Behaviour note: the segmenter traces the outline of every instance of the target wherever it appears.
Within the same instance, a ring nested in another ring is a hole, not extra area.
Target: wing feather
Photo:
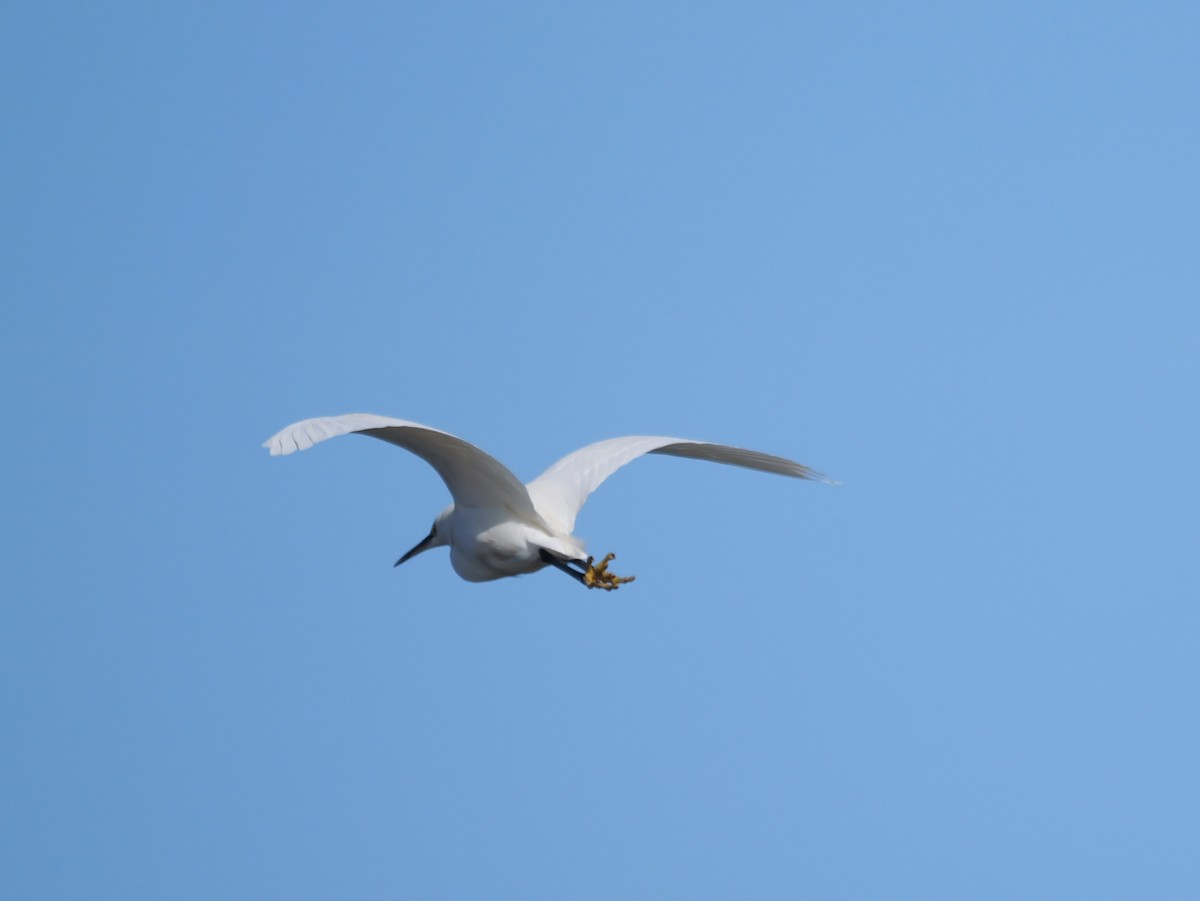
[[[610,439],[586,446],[560,459],[526,487],[539,514],[553,525],[571,533],[578,513],[591,493],[616,470],[645,454],[652,453],[712,461],[797,478],[826,482],[832,481],[806,466],[784,458],[741,448],[677,438],[649,436],[630,436]]]
[[[448,433],[424,425],[374,414],[356,413],[338,416],[313,418],[289,425],[263,443],[273,457],[308,449],[320,442],[346,434],[361,434],[382,440],[410,451],[431,465],[446,485],[459,508],[495,506],[507,508],[515,515],[533,524],[541,523],[525,487],[503,464],[473,445]]]

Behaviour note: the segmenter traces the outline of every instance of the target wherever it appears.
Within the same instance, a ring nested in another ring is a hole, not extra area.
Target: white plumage
[[[617,577],[606,570],[612,554],[597,565],[584,553],[582,542],[572,535],[577,514],[591,493],[619,468],[645,454],[654,453],[719,462],[797,478],[829,482],[823,475],[788,459],[729,446],[669,437],[631,436],[610,439],[586,446],[560,459],[530,483],[524,486],[505,466],[480,449],[448,433],[415,423],[371,414],[360,413],[303,420],[285,428],[264,443],[273,457],[305,450],[322,441],[345,434],[360,433],[397,445],[421,457],[435,469],[449,490],[454,502],[439,514],[428,537],[399,559],[397,565],[431,547],[450,545],[453,569],[467,581],[484,581],[536,571],[550,565],[563,570],[588,587],[612,589],[633,578]]]

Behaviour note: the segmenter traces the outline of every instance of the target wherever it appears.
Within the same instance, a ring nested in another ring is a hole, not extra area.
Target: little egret
[[[572,535],[577,514],[590,494],[615,471],[640,456],[651,453],[713,461],[803,479],[830,482],[822,474],[788,459],[734,447],[671,437],[628,436],[603,440],[567,455],[525,486],[505,466],[478,448],[446,432],[412,422],[371,414],[356,413],[333,417],[314,418],[291,424],[263,443],[272,456],[292,454],[330,438],[353,433],[371,436],[408,450],[431,465],[447,486],[454,501],[437,516],[428,535],[395,563],[396,567],[427,549],[448,545],[453,568],[463,580],[477,582],[530,573],[552,565],[587,587],[613,590],[635,578],[616,576],[607,569],[615,555],[609,553],[598,563],[584,552],[584,542]]]

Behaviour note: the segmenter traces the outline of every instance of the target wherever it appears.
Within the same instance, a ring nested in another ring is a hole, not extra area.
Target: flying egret
[[[635,578],[614,575],[607,568],[616,555],[609,553],[598,563],[584,552],[584,543],[572,534],[577,514],[591,493],[619,468],[645,454],[654,453],[718,462],[797,478],[831,482],[823,475],[788,459],[734,447],[671,437],[628,436],[599,441],[565,456],[525,486],[500,462],[476,447],[448,433],[416,423],[372,414],[356,413],[333,417],[314,418],[291,424],[263,443],[272,456],[291,454],[337,436],[354,433],[372,436],[410,451],[432,465],[448,488],[454,501],[437,516],[428,535],[396,561],[396,566],[431,548],[449,545],[452,567],[463,580],[479,582],[534,572],[550,565],[570,575],[586,587],[613,590]]]

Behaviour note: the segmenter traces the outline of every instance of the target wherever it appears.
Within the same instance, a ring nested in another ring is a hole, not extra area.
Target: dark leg
[[[543,548],[539,550],[540,557],[545,562],[566,573],[582,584],[586,584],[583,573],[571,567],[568,562],[560,558]]]
[[[617,589],[620,585],[634,581],[635,577],[621,577],[607,571],[608,564],[615,558],[613,554],[606,555],[597,565],[590,555],[585,561],[577,560],[565,560],[541,547],[539,553],[542,560],[570,575],[589,589],[598,588],[609,591]],[[571,567],[569,563],[575,563],[586,568],[581,572]]]

